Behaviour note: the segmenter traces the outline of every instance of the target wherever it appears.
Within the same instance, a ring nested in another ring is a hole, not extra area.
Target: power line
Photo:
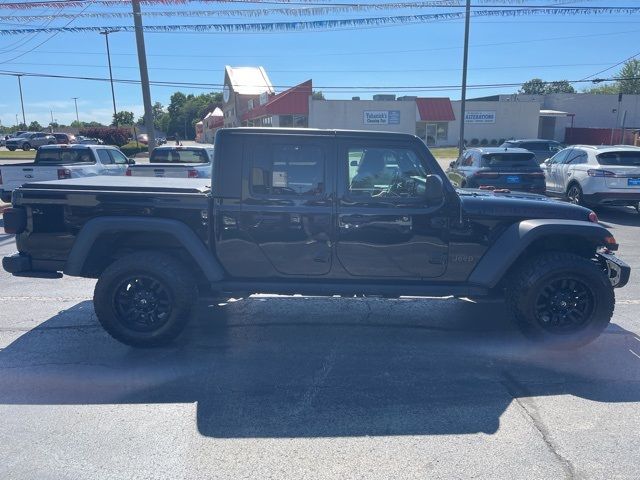
[[[338,91],[351,92],[355,90],[366,91],[397,91],[395,92],[459,89],[460,85],[444,84],[446,85],[396,85],[377,86],[367,85],[337,85],[314,86],[314,88],[330,91]],[[15,76],[45,78],[68,79],[92,81],[110,81],[110,78],[50,74],[30,72],[0,71],[1,76]],[[223,83],[182,82],[151,80],[150,84],[158,86],[185,87],[194,87],[210,89],[219,89],[223,87]],[[522,86],[525,82],[506,82],[502,83],[492,83],[468,85],[467,88],[478,89],[516,87]],[[547,85],[557,84],[565,81],[570,84],[587,83],[594,83],[594,80],[555,80],[551,81],[543,81],[542,84]],[[129,84],[139,84],[140,80],[132,79],[114,79],[113,82]],[[282,90],[291,88],[295,85],[275,85],[274,87]],[[595,80],[598,82],[618,80],[616,78],[603,78]],[[629,80],[640,80],[640,77],[630,77]]]
[[[610,70],[627,62],[634,59],[638,56],[640,55],[640,51],[624,60],[621,61],[605,69],[599,71],[595,73],[584,78],[583,80],[586,80],[596,76]]]

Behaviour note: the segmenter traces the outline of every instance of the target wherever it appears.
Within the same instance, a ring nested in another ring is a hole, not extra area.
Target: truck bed
[[[205,178],[201,179],[162,178],[150,177],[105,176],[95,176],[82,178],[28,183],[24,185],[22,189],[55,190],[68,190],[99,191],[148,192],[205,194],[210,192],[210,179]]]

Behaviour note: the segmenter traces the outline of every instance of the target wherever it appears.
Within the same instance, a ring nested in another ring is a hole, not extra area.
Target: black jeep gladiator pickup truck
[[[494,190],[455,190],[423,142],[408,134],[303,129],[221,129],[216,136],[212,180],[129,177],[98,177],[26,184],[13,193],[13,206],[4,212],[4,231],[15,234],[18,253],[3,259],[3,269],[16,275],[60,277],[66,275],[97,278],[93,302],[99,321],[112,336],[128,345],[151,346],[168,343],[184,329],[198,296],[244,296],[254,293],[360,296],[448,296],[463,297],[504,296],[516,322],[527,336],[563,348],[583,345],[596,338],[611,320],[615,302],[613,288],[626,285],[631,269],[611,253],[619,247],[591,210],[537,195]]]

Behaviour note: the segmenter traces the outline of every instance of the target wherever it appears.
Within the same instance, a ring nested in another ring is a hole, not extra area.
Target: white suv
[[[598,146],[576,145],[564,149],[545,161],[542,166],[546,174],[546,189],[548,194],[566,197],[570,201],[577,204],[594,206],[601,205],[631,205],[637,208],[640,201],[640,148],[631,146]]]

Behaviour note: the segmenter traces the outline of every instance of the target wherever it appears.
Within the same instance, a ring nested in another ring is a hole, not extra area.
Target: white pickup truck
[[[127,158],[117,147],[100,145],[46,145],[38,149],[34,162],[30,163],[17,163],[5,165],[0,163],[0,201],[10,202],[12,191],[26,183],[31,183],[39,181],[54,180],[103,175],[125,175],[126,168],[134,162]]]
[[[154,148],[149,159],[149,164],[138,164],[129,166],[125,175],[129,176],[166,177],[173,178],[210,178],[211,174],[213,154],[213,145],[185,146],[175,146],[167,145]]]

